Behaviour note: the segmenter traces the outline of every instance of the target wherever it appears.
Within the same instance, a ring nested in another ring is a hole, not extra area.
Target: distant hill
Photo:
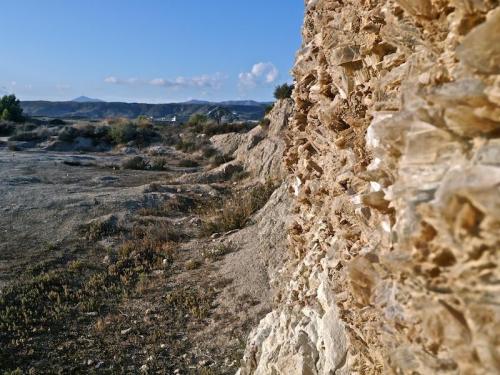
[[[84,96],[80,96],[80,97],[73,99],[72,102],[85,103],[94,103],[103,102],[103,101],[99,99],[95,99]]]
[[[192,115],[197,113],[206,114],[218,107],[228,110],[242,120],[260,120],[264,115],[265,109],[268,104],[255,102],[255,104],[232,102],[236,104],[209,103],[211,102],[191,103],[150,104],[138,103],[106,102],[79,102],[75,101],[63,102],[35,101],[23,101],[21,104],[26,115],[37,117],[74,118],[99,119],[117,117],[136,118],[141,115],[155,118],[170,117],[176,116],[179,121],[185,121]]]

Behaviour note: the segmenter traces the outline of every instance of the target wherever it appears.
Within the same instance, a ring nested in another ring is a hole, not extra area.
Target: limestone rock
[[[285,160],[295,201],[289,233],[290,260],[281,272],[283,281],[276,307],[250,335],[240,374],[491,374],[500,372],[500,254],[500,80],[499,41],[500,13],[497,1],[407,0],[360,1],[311,0],[307,1],[302,44],[295,66],[294,114],[288,130]]]
[[[267,117],[270,121],[267,129],[259,125],[246,134],[239,134],[233,133],[213,136],[211,139],[212,145],[221,153],[231,155],[235,157],[236,162],[240,162],[244,169],[253,176],[262,181],[270,179],[282,179],[286,173],[283,164],[283,155],[285,148],[285,143],[284,134],[288,127],[289,121],[293,108],[293,102],[289,99],[277,101]]]

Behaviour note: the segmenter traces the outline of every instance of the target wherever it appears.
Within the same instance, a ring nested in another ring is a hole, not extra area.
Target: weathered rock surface
[[[282,179],[285,175],[285,169],[282,162],[282,158],[285,147],[285,132],[288,128],[289,120],[293,110],[293,101],[290,99],[278,100],[271,111],[266,117],[270,120],[269,126],[265,128],[260,125],[256,127],[246,134],[240,134],[232,133],[214,136],[210,139],[214,147],[223,154],[228,155],[233,155],[236,162],[242,164],[244,169],[254,177],[263,181],[270,179]]]
[[[499,40],[500,12],[497,1],[447,0],[404,0],[364,1],[308,0],[303,32],[304,42],[294,69],[297,85],[294,93],[295,113],[291,125],[286,160],[295,197],[294,216],[289,235],[292,258],[283,271],[285,282],[278,305],[251,334],[240,374],[491,374],[500,372],[500,273],[499,269],[500,221],[500,59]]]

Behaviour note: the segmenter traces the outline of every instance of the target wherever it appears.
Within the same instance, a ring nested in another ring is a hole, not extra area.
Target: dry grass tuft
[[[202,222],[202,234],[207,236],[216,233],[220,233],[243,228],[251,216],[265,205],[278,185],[273,181],[269,181],[264,184],[259,184],[247,190],[234,192],[231,196],[221,201],[215,202],[204,209],[204,218]]]

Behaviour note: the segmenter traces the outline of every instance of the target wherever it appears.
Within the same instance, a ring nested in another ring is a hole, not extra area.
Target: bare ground
[[[284,187],[274,194],[269,215],[256,215],[243,230],[207,237],[199,236],[201,221],[199,207],[238,188],[234,182],[220,181],[209,184],[178,184],[176,179],[185,174],[201,174],[198,168],[179,168],[174,152],[169,163],[169,172],[136,171],[122,170],[116,167],[124,156],[105,154],[80,154],[33,152],[11,152],[0,148],[0,323],[0,369],[37,373],[179,373],[230,374],[237,370],[249,329],[270,309],[273,297],[270,285],[270,273],[283,262],[284,212],[287,206]]]

